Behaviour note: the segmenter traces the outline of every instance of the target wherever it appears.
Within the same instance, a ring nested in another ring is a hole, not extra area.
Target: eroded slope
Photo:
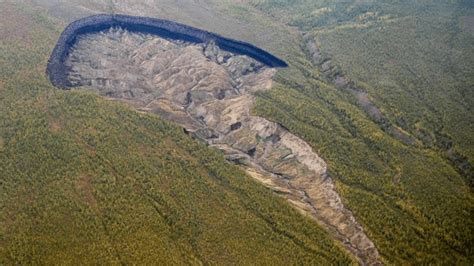
[[[155,116],[140,114],[120,104],[104,100],[89,93],[61,91],[53,88],[44,75],[46,63],[63,25],[57,24],[40,11],[20,1],[0,1],[0,23],[3,29],[0,40],[0,51],[11,56],[1,57],[0,92],[0,265],[25,264],[176,264],[201,265],[222,263],[235,264],[270,264],[276,261],[284,265],[326,263],[350,264],[351,260],[324,231],[247,177],[238,169],[223,160],[220,154],[182,135],[182,129]]]
[[[276,123],[250,115],[250,109],[254,102],[253,92],[270,88],[275,71],[250,58],[223,51],[213,43],[197,44],[166,40],[155,36],[132,33],[119,29],[113,29],[103,33],[85,36],[78,41],[66,63],[71,69],[69,79],[72,84],[94,90],[107,97],[124,101],[143,111],[155,113],[167,119],[177,122],[196,137],[225,152],[228,159],[243,165],[251,175],[282,195],[301,211],[310,215],[329,230],[333,236],[340,241],[363,262],[375,264],[378,260],[378,252],[349,211],[342,204],[340,198],[334,189],[331,178],[327,174],[327,164],[303,141]]]

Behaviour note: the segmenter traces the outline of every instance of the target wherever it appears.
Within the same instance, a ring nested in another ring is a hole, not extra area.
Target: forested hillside
[[[291,61],[305,77],[296,79],[292,73],[280,72],[279,87],[261,96],[255,110],[257,114],[273,118],[314,145],[329,162],[332,173],[337,179],[340,193],[367,229],[381,252],[389,262],[401,263],[411,261],[427,263],[451,262],[466,263],[473,261],[473,199],[472,195],[473,173],[473,94],[474,37],[472,30],[473,5],[468,2],[417,1],[416,3],[385,1],[371,3],[320,1],[252,1],[255,7],[286,24],[297,27],[304,35],[301,40],[306,56]]]
[[[306,141],[326,161],[337,191],[380,253],[382,262],[388,264],[447,264],[472,265],[474,261],[474,208],[473,183],[474,143],[474,78],[474,7],[471,1],[424,1],[234,0],[152,0],[148,1],[104,0],[27,0],[21,1],[0,1],[0,264],[48,263],[61,260],[67,263],[154,263],[158,262],[215,264],[223,261],[238,264],[350,264],[354,259],[315,222],[302,216],[279,197],[252,180],[237,167],[225,161],[221,153],[208,148],[185,135],[180,128],[155,116],[138,113],[128,106],[103,99],[96,94],[54,89],[44,75],[47,60],[61,32],[69,22],[88,15],[114,12],[168,19],[254,44],[284,59],[290,66],[277,72],[272,90],[258,93],[253,113],[278,123]]]
[[[158,263],[179,264],[214,264],[220,262],[241,264],[278,262],[282,264],[349,263],[353,260],[342,248],[328,237],[327,233],[311,220],[304,217],[282,200],[223,159],[222,154],[208,148],[185,135],[182,129],[155,116],[141,114],[124,105],[102,99],[95,94],[61,91],[53,88],[45,76],[46,61],[63,26],[40,10],[27,5],[1,2],[0,7],[0,66],[0,264],[154,264]]]

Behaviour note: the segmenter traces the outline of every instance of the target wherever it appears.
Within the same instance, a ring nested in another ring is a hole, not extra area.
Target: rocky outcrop
[[[64,63],[69,54],[71,48],[82,35],[91,33],[95,33],[115,27],[119,27],[127,30],[131,32],[152,34],[166,39],[186,41],[193,43],[199,43],[214,42],[220,49],[238,54],[246,55],[270,67],[286,67],[287,65],[284,61],[259,48],[247,43],[226,38],[216,34],[171,21],[152,18],[123,15],[102,14],[84,18],[71,23],[64,31],[61,35],[48,62],[47,73],[52,83],[57,87],[68,88],[74,86],[67,80],[67,73],[70,71],[65,67]]]

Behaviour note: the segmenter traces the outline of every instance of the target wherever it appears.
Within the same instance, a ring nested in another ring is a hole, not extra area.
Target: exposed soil
[[[195,137],[224,152],[228,160],[242,165],[250,175],[284,197],[300,211],[312,217],[325,228],[363,263],[372,264],[379,263],[377,250],[349,210],[344,207],[331,179],[327,174],[327,165],[312,149],[308,144],[279,125],[260,117],[251,116],[250,110],[254,103],[254,92],[269,89],[272,85],[272,78],[276,70],[268,67],[246,56],[233,54],[222,50],[212,42],[199,44],[166,40],[156,36],[132,33],[119,29],[114,29],[98,34],[86,35],[78,40],[65,64],[70,68],[69,81],[79,88],[93,90],[106,97],[127,102],[139,110],[157,114],[166,119],[174,121],[184,127],[185,131]]]
[[[71,49],[82,36],[89,34],[94,34],[114,28],[119,27],[133,33],[144,34],[148,34],[177,42],[184,42],[198,44],[214,42],[223,50],[250,57],[262,64],[271,67],[287,67],[287,63],[271,54],[249,43],[238,41],[196,28],[186,25],[167,20],[149,17],[109,14],[100,14],[80,19],[69,24],[62,33],[48,61],[47,72],[50,80],[54,86],[66,89],[75,86],[75,84],[70,83],[67,77],[69,69],[65,67],[64,63],[69,55]]]

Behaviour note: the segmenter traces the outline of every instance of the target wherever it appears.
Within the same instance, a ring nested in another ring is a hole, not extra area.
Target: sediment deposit
[[[270,89],[272,85],[272,78],[276,71],[268,62],[231,49],[212,38],[197,42],[187,39],[171,39],[144,32],[132,32],[126,27],[111,27],[103,31],[77,36],[63,60],[65,80],[59,80],[61,85],[96,91],[105,97],[126,102],[141,111],[153,113],[182,125],[187,133],[224,152],[227,159],[240,165],[253,177],[285,198],[301,212],[312,217],[325,228],[364,264],[379,264],[379,256],[376,248],[348,209],[344,207],[327,172],[327,165],[312,149],[308,144],[278,124],[260,117],[252,116],[250,111],[255,101],[254,92]]]
[[[71,23],[62,33],[52,54],[49,60],[47,68],[47,73],[52,83],[57,87],[68,88],[74,86],[67,80],[67,74],[70,70],[65,67],[64,63],[68,56],[71,49],[80,37],[87,34],[96,33],[115,27],[119,27],[130,32],[149,34],[172,40],[179,40],[194,43],[199,43],[214,42],[223,50],[239,54],[246,55],[270,67],[286,67],[287,65],[284,61],[259,48],[247,43],[223,37],[219,35],[192,27],[171,21],[159,19],[124,15],[105,14],[101,14],[84,18]]]

